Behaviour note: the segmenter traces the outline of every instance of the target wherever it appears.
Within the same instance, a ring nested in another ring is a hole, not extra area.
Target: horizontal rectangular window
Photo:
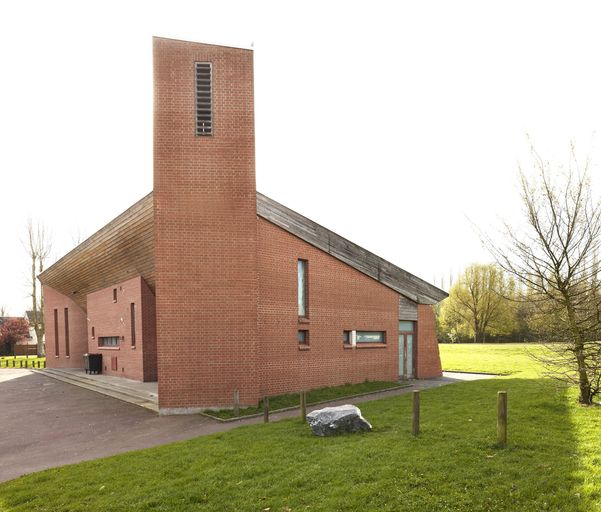
[[[343,331],[342,339],[344,345],[350,345],[351,343],[351,331]]]
[[[306,330],[299,330],[297,335],[298,343],[302,345],[308,345],[309,343],[309,332]]]
[[[356,335],[356,339],[357,343],[385,343],[385,332],[381,331],[357,331]]]
[[[109,337],[99,337],[98,340],[98,346],[103,347],[118,347],[119,345],[120,337],[116,336],[111,336]]]

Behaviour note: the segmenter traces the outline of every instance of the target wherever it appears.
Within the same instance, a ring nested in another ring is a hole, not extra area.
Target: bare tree
[[[597,255],[601,245],[601,201],[593,197],[589,175],[589,161],[580,168],[572,145],[569,167],[556,169],[546,162],[531,148],[537,177],[529,180],[520,168],[520,188],[527,228],[519,231],[506,224],[505,244],[496,244],[485,236],[485,242],[499,264],[528,288],[527,296],[532,306],[536,331],[549,342],[547,354],[541,358],[550,376],[579,386],[579,403],[592,404],[594,399],[601,391],[601,293]]]
[[[32,305],[32,319],[37,341],[37,352],[40,357],[44,355],[44,349],[43,340],[45,329],[43,310],[43,295],[38,285],[37,277],[44,269],[44,265],[51,252],[51,241],[49,233],[44,226],[38,223],[34,225],[30,218],[27,224],[27,232],[26,239],[24,244],[31,261],[31,273],[30,278]]]
[[[0,306],[0,317],[6,317],[8,313],[7,312],[7,308],[4,306]]]

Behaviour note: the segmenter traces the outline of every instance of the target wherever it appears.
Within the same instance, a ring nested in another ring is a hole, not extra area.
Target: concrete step
[[[36,370],[32,371],[60,381],[81,387],[104,395],[148,409],[154,412],[158,412],[158,400],[150,398],[141,393],[119,386],[108,385],[91,379],[86,379],[68,372],[52,369]]]
[[[158,400],[158,394],[153,392],[142,389],[137,389],[124,382],[118,382],[126,380],[118,377],[114,377],[108,382],[90,375],[75,373],[71,371],[62,369],[54,368],[50,369],[48,368],[43,371],[56,375],[62,376],[81,382],[93,385],[110,390],[117,390],[137,397],[141,399],[153,401]]]

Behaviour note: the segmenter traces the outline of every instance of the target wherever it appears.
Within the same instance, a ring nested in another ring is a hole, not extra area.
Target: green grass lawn
[[[37,473],[0,485],[0,511],[396,511],[536,512],[540,511],[601,512],[601,408],[577,406],[575,390],[559,386],[549,380],[521,375],[451,385],[422,392],[422,432],[418,439],[411,436],[411,396],[405,395],[364,403],[360,409],[374,427],[374,432],[326,439],[313,436],[308,427],[295,420],[241,427],[229,432]],[[495,446],[496,392],[502,388],[509,392],[509,447],[503,450]],[[522,361],[522,374],[536,373],[533,362],[529,371]],[[498,366],[512,369],[510,360]],[[497,357],[512,358],[511,350]]]
[[[499,344],[443,344],[439,344],[442,366],[445,371],[481,372],[501,375],[540,376],[541,372],[539,367],[533,359],[532,355],[540,354],[545,351],[544,345],[531,343],[523,344],[511,343]]]
[[[38,360],[41,363],[45,362],[46,358],[45,357],[29,356],[8,356],[4,357],[0,357],[0,368],[6,368],[4,367],[12,368],[14,363],[16,368],[19,368],[22,363],[24,368],[26,364],[28,368],[29,367],[37,367]]]
[[[330,387],[311,390],[307,392],[307,404],[313,404],[324,401],[338,399],[344,397],[365,393],[373,392],[400,386],[398,381],[367,381],[359,384],[347,384],[339,386]],[[269,397],[269,405],[270,411],[274,411],[285,408],[299,406],[300,401],[300,397],[298,393]],[[264,412],[262,399],[258,407],[248,407],[240,409],[240,416],[245,416]],[[207,411],[210,415],[224,419],[235,418],[233,410],[229,409],[214,411]]]

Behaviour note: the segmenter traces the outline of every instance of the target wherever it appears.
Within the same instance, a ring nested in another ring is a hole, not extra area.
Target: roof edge
[[[383,284],[416,303],[433,305],[448,297],[448,293],[371,252],[289,208],[257,191],[257,214],[266,220],[334,257]]]
[[[65,261],[76,255],[80,252],[84,250],[93,243],[95,239],[104,232],[109,229],[117,222],[126,216],[142,204],[149,200],[153,195],[153,191],[152,191],[143,197],[96,231],[82,242],[69,251],[38,275],[38,279],[44,284],[44,277],[53,271],[54,268],[60,266]]]
[[[160,36],[156,36],[152,36],[153,41],[158,40],[171,41],[181,43],[186,43],[191,44],[208,46],[241,50],[247,51],[254,52],[254,47],[253,49],[252,42],[249,46],[237,45],[220,44],[209,42],[196,41],[192,40],[175,38]]]

